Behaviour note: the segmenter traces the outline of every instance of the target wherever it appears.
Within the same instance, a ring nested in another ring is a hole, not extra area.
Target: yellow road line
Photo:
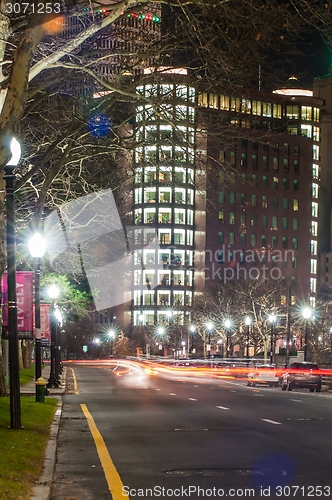
[[[77,382],[76,376],[73,368],[69,368],[72,370],[72,374],[74,383],[74,388],[75,394],[79,394],[79,392]]]
[[[123,500],[125,496],[129,500],[129,496],[124,495],[123,484],[115,466],[110,456],[104,440],[97,427],[92,416],[89,412],[85,403],[80,405],[89,425],[90,431],[94,440],[99,458],[103,469],[110,493],[111,493],[113,500]]]

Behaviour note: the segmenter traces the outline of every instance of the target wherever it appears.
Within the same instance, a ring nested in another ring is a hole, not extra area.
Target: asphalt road
[[[163,373],[148,375],[139,367],[117,377],[113,371],[114,365],[84,366],[72,364],[79,393],[64,395],[64,409],[61,422],[52,500],[92,500],[110,499],[117,500],[129,498],[205,498],[330,498],[332,490],[332,395],[311,393],[304,390],[284,392],[279,388],[249,388],[244,381],[212,379]],[[104,477],[113,468],[98,455],[96,442],[83,409],[88,411],[103,440],[123,488],[120,493],[110,492],[110,478]]]

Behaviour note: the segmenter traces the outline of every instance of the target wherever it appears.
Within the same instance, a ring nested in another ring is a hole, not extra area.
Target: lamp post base
[[[48,388],[58,388],[60,387],[59,378],[55,373],[51,373],[50,378],[49,376],[48,382],[46,386]]]

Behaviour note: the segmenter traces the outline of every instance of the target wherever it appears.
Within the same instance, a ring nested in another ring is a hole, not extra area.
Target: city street
[[[77,391],[64,396],[64,406],[58,443],[58,452],[52,500],[97,500],[107,498],[126,498],[126,490],[131,498],[186,497],[195,498],[245,497],[258,498],[329,498],[332,485],[330,467],[332,456],[332,397],[327,393],[312,394],[305,390],[283,391],[279,388],[260,387],[248,388],[244,380],[184,376],[177,372],[148,374],[140,365],[119,368],[114,364],[70,364],[68,370]],[[119,485],[112,495],[109,488],[114,482]],[[91,419],[95,426],[94,431],[90,424]],[[106,453],[102,446],[103,442],[107,448]]]

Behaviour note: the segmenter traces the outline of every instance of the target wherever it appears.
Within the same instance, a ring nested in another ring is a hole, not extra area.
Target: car
[[[271,387],[277,387],[279,384],[278,373],[276,367],[272,365],[257,365],[259,366],[252,367],[249,372],[247,376],[247,385],[251,387],[258,385],[267,385]]]
[[[281,387],[283,391],[291,391],[295,388],[308,388],[312,392],[321,392],[322,384],[322,377],[318,366],[316,363],[306,362],[292,362],[285,371],[282,375],[281,382]]]

